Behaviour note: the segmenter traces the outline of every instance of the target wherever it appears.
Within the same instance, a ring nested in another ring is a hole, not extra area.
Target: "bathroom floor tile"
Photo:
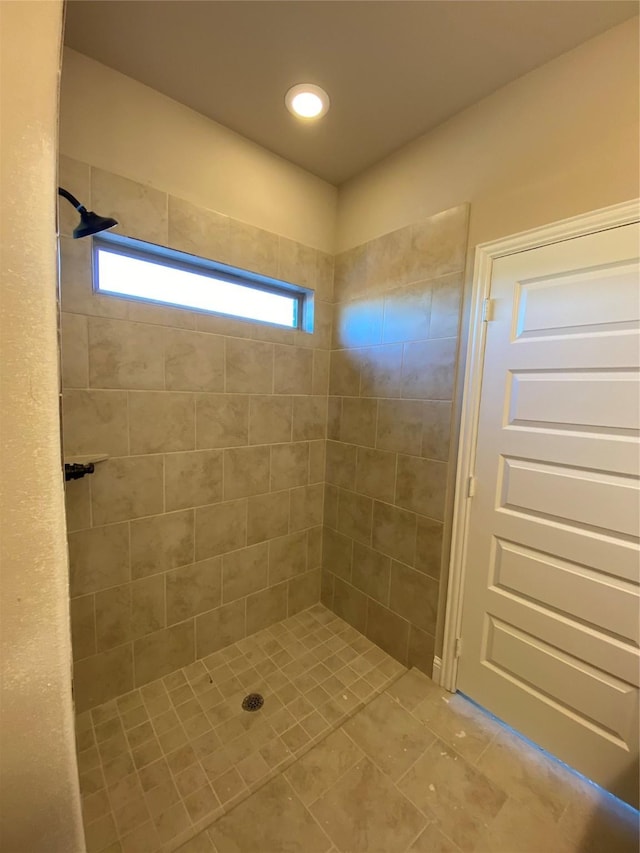
[[[123,790],[123,783],[135,784],[140,806],[138,810],[118,796],[88,799],[85,812],[92,842],[99,847],[101,836],[132,847],[144,833],[144,826],[154,827],[150,850],[161,843],[162,853],[170,853],[202,827],[230,811],[306,753],[388,686],[402,672],[391,658],[320,604],[308,609],[183,668],[78,716],[84,789],[87,795],[102,790],[106,779],[106,792]],[[252,714],[242,709],[244,696],[256,692],[264,696],[264,706]],[[350,742],[358,757],[363,754]]]
[[[635,853],[639,849],[638,813],[612,799],[506,728],[461,695],[451,695],[415,669],[408,671],[320,604],[77,718],[88,851],[92,853],[244,853],[254,849],[269,853],[556,853]],[[256,713],[242,710],[242,699],[250,692],[261,692],[265,703]]]

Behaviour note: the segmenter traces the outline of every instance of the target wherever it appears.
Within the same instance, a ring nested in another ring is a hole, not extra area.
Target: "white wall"
[[[72,713],[68,579],[58,407],[58,360],[56,290],[56,141],[62,7],[60,0],[36,2],[0,2],[0,113],[2,144],[0,151],[0,225],[2,252],[0,260],[0,407],[2,491],[0,497],[1,544],[0,663],[2,673],[0,802],[1,810],[0,848],[8,853],[78,853],[85,850],[81,824]]]
[[[202,206],[328,252],[333,252],[337,197],[336,188],[217,123],[146,86],[70,49],[65,47],[61,93],[60,150],[62,154],[157,188]]]
[[[340,251],[464,202],[471,202],[469,246],[639,196],[638,144],[639,134],[638,76],[639,72],[638,17],[608,31],[509,84],[342,186],[339,197],[337,244]]]

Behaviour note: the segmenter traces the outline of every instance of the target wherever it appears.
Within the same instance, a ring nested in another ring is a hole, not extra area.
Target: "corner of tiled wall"
[[[81,711],[141,685],[313,604],[319,599],[329,361],[332,336],[333,257],[117,175],[62,157],[59,182],[88,205],[119,220],[121,233],[314,288],[316,329],[310,334],[92,293],[90,240],[71,240],[76,214],[67,204],[60,207],[61,282],[64,446],[66,455],[101,452],[110,454],[92,476],[67,484],[75,702]]]
[[[468,205],[464,204],[356,247],[336,256],[333,340],[330,371],[321,601],[400,661],[431,674],[437,619],[453,398],[467,238]]]

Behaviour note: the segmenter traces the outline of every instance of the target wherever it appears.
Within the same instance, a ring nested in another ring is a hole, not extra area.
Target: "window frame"
[[[191,311],[205,315],[236,320],[294,332],[299,331],[312,333],[314,324],[314,290],[278,279],[164,246],[116,234],[105,232],[92,237],[92,290],[96,295],[125,299],[141,303]],[[146,297],[114,292],[99,287],[99,253],[101,249],[108,252],[178,270],[197,274],[204,277],[292,299],[294,304],[294,325],[290,325],[229,313]]]

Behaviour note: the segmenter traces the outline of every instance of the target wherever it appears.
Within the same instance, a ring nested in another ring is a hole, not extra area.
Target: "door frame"
[[[445,618],[442,659],[439,676],[440,685],[452,692],[456,691],[461,635],[466,553],[470,511],[469,483],[475,469],[477,437],[487,323],[483,318],[484,302],[489,296],[494,261],[502,257],[640,221],[640,198],[629,201],[563,220],[476,246],[467,348],[455,487],[454,507]]]

